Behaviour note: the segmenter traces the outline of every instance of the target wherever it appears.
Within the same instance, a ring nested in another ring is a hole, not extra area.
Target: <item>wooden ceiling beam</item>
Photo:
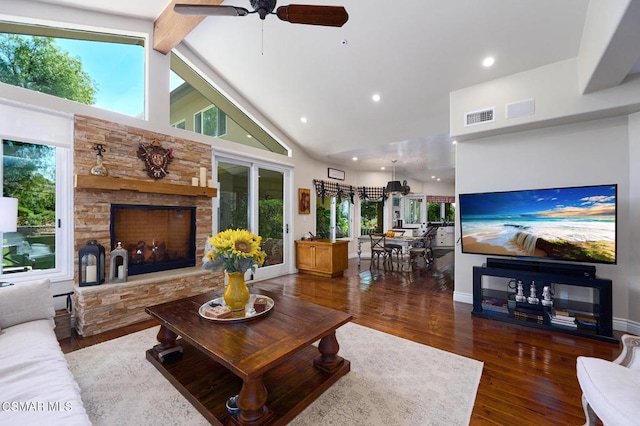
[[[161,53],[166,54],[183,40],[198,24],[204,20],[205,16],[189,16],[176,13],[173,9],[176,3],[216,5],[222,4],[223,0],[172,0],[155,21],[154,23],[153,48]]]

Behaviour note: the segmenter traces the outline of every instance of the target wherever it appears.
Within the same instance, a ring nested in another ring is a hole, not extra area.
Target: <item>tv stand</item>
[[[548,270],[549,263],[525,261],[522,265],[516,260],[499,261],[500,267],[496,267],[496,262],[487,258],[487,264],[473,267],[473,308],[472,315],[480,317],[592,338],[618,344],[618,339],[613,336],[612,317],[612,280],[595,277],[595,267],[588,267],[585,275],[584,267],[580,274],[576,269],[553,269],[557,264]]]

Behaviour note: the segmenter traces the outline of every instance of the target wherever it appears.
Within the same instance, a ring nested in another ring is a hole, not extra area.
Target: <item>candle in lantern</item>
[[[97,282],[97,266],[95,265],[88,265],[86,268],[86,282]]]
[[[119,265],[118,268],[118,279],[122,279],[124,276],[124,267],[123,265]]]

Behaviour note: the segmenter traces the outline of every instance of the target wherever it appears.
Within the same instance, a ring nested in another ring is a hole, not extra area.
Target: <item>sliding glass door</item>
[[[256,270],[255,274],[247,273],[247,279],[272,277],[288,273],[288,218],[287,207],[290,203],[285,190],[290,174],[289,170],[271,166],[232,159],[218,158],[216,166],[219,184],[217,232],[228,229],[248,229],[262,237],[262,249],[266,254],[265,264]]]

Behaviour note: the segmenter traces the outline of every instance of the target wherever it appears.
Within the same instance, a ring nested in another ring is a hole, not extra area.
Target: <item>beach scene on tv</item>
[[[535,257],[582,262],[616,263],[616,185],[596,186],[470,194],[459,194],[459,204],[463,253]]]

